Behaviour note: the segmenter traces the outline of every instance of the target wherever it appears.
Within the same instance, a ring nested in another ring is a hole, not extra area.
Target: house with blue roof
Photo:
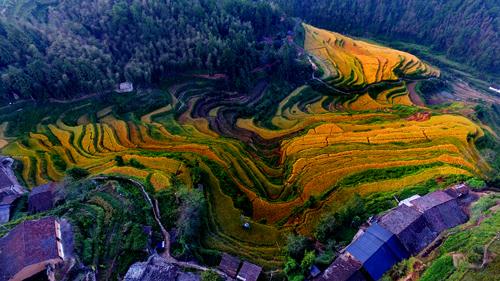
[[[354,241],[346,248],[346,252],[361,262],[366,272],[375,280],[381,278],[386,271],[390,269],[393,265],[411,256],[395,235],[383,228],[378,223],[373,223],[358,239]]]
[[[398,262],[422,251],[443,231],[468,221],[468,215],[462,208],[470,205],[474,197],[467,198],[468,192],[467,187],[451,187],[445,191],[437,191],[421,197],[417,196],[409,198],[397,207],[377,217],[375,221],[365,230],[360,230],[350,245],[346,247],[344,251],[323,273],[312,280],[317,281],[353,281],[378,280]]]

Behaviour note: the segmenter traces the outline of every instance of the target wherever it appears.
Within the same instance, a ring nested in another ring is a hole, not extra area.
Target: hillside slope
[[[497,76],[500,72],[500,61],[498,57],[500,50],[500,5],[498,1],[492,0],[433,0],[429,1],[409,0],[384,1],[376,0],[355,0],[351,1],[333,0],[304,1],[298,0],[274,0],[289,14],[299,17],[316,26],[347,34],[361,36],[371,36],[389,40],[400,40],[430,46],[436,51],[443,53],[450,59],[462,62],[471,66],[480,71],[487,72]]]

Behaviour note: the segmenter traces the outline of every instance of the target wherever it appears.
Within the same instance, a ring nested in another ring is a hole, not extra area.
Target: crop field
[[[304,24],[305,34],[305,49],[317,60],[322,61],[328,70],[324,73],[331,73],[325,80],[331,80],[335,85],[346,87],[364,87],[368,85],[383,81],[396,81],[406,76],[439,76],[439,71],[425,63],[413,55],[359,40],[356,40],[343,35]]]
[[[174,181],[190,187],[203,186],[210,206],[209,234],[203,243],[205,247],[238,254],[271,269],[282,263],[284,237],[291,231],[310,234],[325,208],[341,205],[357,194],[363,196],[406,189],[423,182],[446,176],[483,176],[490,168],[481,158],[473,142],[483,134],[481,127],[465,117],[453,115],[428,114],[428,119],[408,118],[427,109],[414,106],[409,98],[405,81],[399,81],[400,75],[426,77],[439,75],[439,71],[408,54],[348,38],[338,34],[306,26],[306,50],[327,66],[331,76],[323,81],[333,86],[340,85],[356,87],[377,86],[346,97],[333,94],[311,85],[300,86],[267,110],[274,112],[267,120],[259,120],[241,112],[250,112],[257,101],[264,101],[266,86],[245,94],[219,90],[214,81],[200,78],[170,83],[161,90],[143,94],[115,94],[105,100],[97,98],[65,105],[66,110],[47,110],[47,118],[30,120],[26,112],[1,108],[0,144],[1,154],[10,155],[21,162],[19,173],[27,186],[31,187],[51,181],[62,181],[67,169],[77,166],[96,174],[120,174],[141,179],[157,191],[169,188]],[[242,220],[251,220],[251,230],[241,228]],[[8,126],[23,119],[24,129]],[[313,197],[317,203],[312,206],[303,207]],[[395,80],[390,84],[382,84],[389,80]]]

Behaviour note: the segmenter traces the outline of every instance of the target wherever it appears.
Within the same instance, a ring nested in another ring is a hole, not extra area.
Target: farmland
[[[415,106],[409,97],[406,79],[426,79],[439,76],[439,71],[412,55],[378,46],[305,25],[305,49],[323,73],[321,82],[340,91],[350,90],[348,95],[339,95],[323,85],[313,82],[296,88],[266,109],[272,115],[256,118],[255,107],[273,97],[269,94],[274,82],[261,79],[248,94],[220,89],[218,81],[185,75],[165,82],[160,89],[90,98],[65,104],[48,103],[43,110],[34,104],[24,104],[21,111],[14,106],[0,108],[0,153],[19,159],[18,172],[27,186],[32,187],[51,181],[63,180],[66,170],[72,167],[84,168],[92,174],[124,175],[142,180],[156,192],[170,188],[174,183],[193,188],[203,186],[210,213],[204,247],[237,254],[271,269],[283,263],[283,239],[291,230],[309,236],[321,215],[326,209],[335,208],[350,200],[357,194],[364,196],[401,191],[440,178],[486,177],[490,168],[477,151],[474,142],[485,134],[479,125],[462,116],[432,112],[429,108]],[[252,221],[250,230],[241,227],[242,220]],[[46,116],[29,115],[35,111]]]

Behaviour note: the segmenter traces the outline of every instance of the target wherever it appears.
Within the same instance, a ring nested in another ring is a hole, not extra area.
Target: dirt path
[[[416,82],[412,82],[407,85],[407,86],[410,96],[411,101],[415,104],[415,105],[424,107],[425,105],[424,101],[422,99],[418,93],[417,93],[415,88],[416,86]]]
[[[97,176],[92,179],[99,180],[125,180],[140,188],[141,192],[153,211],[154,218],[160,228],[163,237],[165,242],[165,250],[161,257],[165,259],[167,263],[173,264],[184,268],[188,268],[203,271],[211,270],[222,276],[225,280],[228,277],[225,273],[215,268],[210,268],[190,262],[179,261],[172,256],[170,252],[171,246],[170,234],[168,232],[161,222],[161,216],[160,211],[158,206],[158,202],[156,199],[152,200],[148,193],[146,191],[144,185],[140,182],[136,180],[130,178],[118,176]]]

